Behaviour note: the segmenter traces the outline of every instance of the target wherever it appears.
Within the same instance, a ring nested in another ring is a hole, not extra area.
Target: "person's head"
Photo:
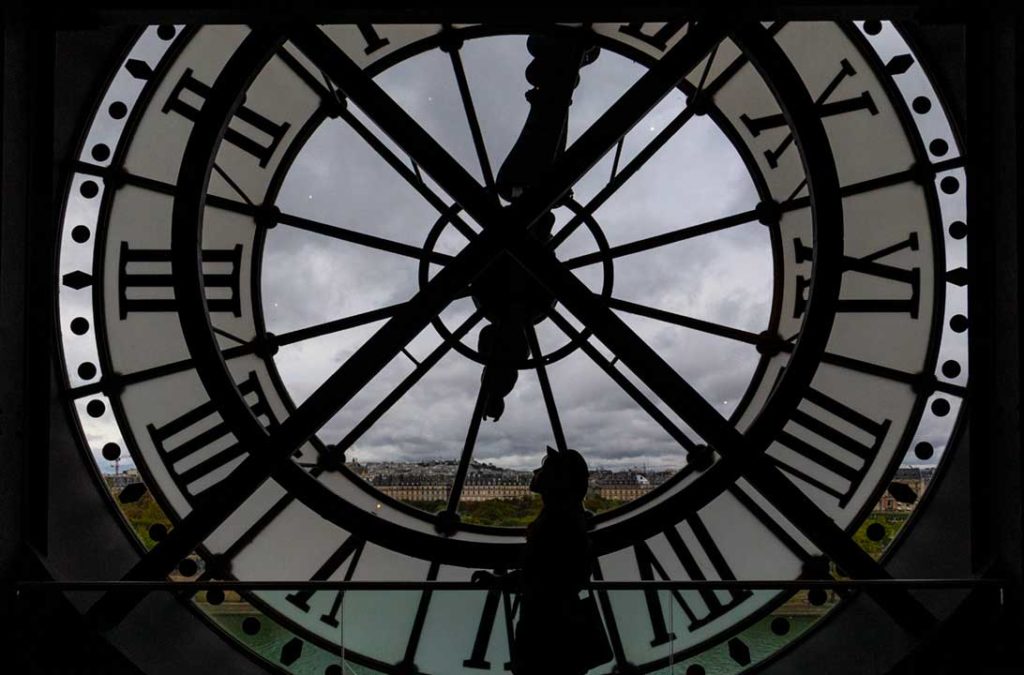
[[[577,504],[583,500],[587,492],[589,480],[589,469],[582,455],[574,449],[559,451],[548,447],[542,465],[534,471],[534,476],[530,486],[531,491],[539,493],[546,504],[559,503]]]

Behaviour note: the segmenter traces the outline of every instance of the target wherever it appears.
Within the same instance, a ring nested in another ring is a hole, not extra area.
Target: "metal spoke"
[[[721,45],[720,41],[713,48],[707,59],[699,81],[693,94],[695,98],[700,96],[705,85],[715,58]]]
[[[440,214],[449,216],[456,229],[468,239],[472,239],[475,235],[473,229],[454,213],[450,205],[426,185],[419,173],[418,166],[414,170],[408,166],[379,139],[376,135],[348,110],[344,109],[338,115],[412,187]]]
[[[963,155],[942,160],[926,166],[907,169],[845,185],[840,188],[841,197],[853,196],[909,182],[917,182],[929,174],[963,167],[966,161]],[[806,195],[801,197],[792,196],[780,205],[781,211],[785,213],[811,207],[811,197]],[[805,187],[801,185],[795,194]]]
[[[407,303],[401,303],[318,324],[280,334],[273,337],[274,343],[283,346],[372,323],[392,317],[406,307]]]
[[[211,326],[213,332],[223,337],[236,343],[237,344],[244,345],[248,342],[240,338],[223,329],[216,326]]]
[[[926,380],[922,373],[912,373],[851,357],[825,351],[820,361],[839,367],[907,384],[914,387],[924,384]],[[967,387],[949,382],[935,379],[928,383],[936,390],[963,398],[967,395]],[[782,351],[791,352],[795,346],[791,340],[778,342],[779,347]]]
[[[332,81],[402,150],[470,214],[492,213],[496,205],[475,180],[417,124],[390,97],[326,35],[316,25],[293,30],[292,42],[331,77]],[[346,108],[340,114],[388,163],[442,213],[450,213],[450,208],[420,182],[409,168]],[[452,213],[452,223],[469,239],[475,238],[475,232]]]
[[[765,336],[740,329],[663,310],[612,297],[606,301],[609,307],[636,315],[645,317],[710,334],[735,340],[754,345],[763,344],[766,340]]]
[[[756,210],[747,211],[689,226],[658,235],[611,247],[606,251],[600,251],[571,258],[564,263],[570,270],[645,251],[750,223],[758,219]]]
[[[572,340],[577,341],[584,353],[588,356],[653,419],[681,446],[688,451],[693,450],[697,445],[619,370],[615,368],[614,363],[603,356],[598,349],[581,335],[557,310],[552,310],[548,317]]]
[[[425,184],[414,160],[411,169],[346,107],[345,103],[331,84],[330,79],[322,69],[318,72],[322,81],[301,64],[297,58],[282,46],[277,55],[295,74],[305,81],[308,86],[319,94],[332,113],[345,121],[369,146],[433,207],[441,214],[448,213],[451,207]],[[473,230],[459,219],[454,219],[453,224],[468,240],[474,236]]]
[[[624,135],[618,142],[616,146],[610,175],[608,183],[611,183],[615,178],[617,174],[622,151],[624,145],[625,137]]]
[[[378,236],[360,232],[295,215],[285,213],[274,214],[274,219],[277,223],[301,230],[325,236],[354,244],[404,256],[418,260],[425,259],[436,264],[445,264],[451,261],[452,256],[434,251],[427,251],[419,247],[398,242]]]
[[[696,113],[692,105],[689,105],[674,118],[619,172],[618,167],[621,141],[615,157],[612,178],[588,203],[581,212],[575,216],[555,234],[549,245],[553,248],[557,248],[594,212],[613,195],[619,188],[642,168]],[[709,99],[734,76],[747,61],[746,55],[741,54],[727,67],[703,91],[704,98]],[[721,42],[720,40],[714,44],[713,51],[708,60],[709,65]],[[704,75],[708,72],[706,68]]]
[[[475,312],[453,332],[450,337],[432,351],[416,368],[365,417],[346,434],[346,436],[335,445],[338,452],[345,452],[421,379],[434,366],[453,348],[455,343],[460,340],[481,320],[482,316],[479,312]]]
[[[250,206],[254,206],[252,201],[235,181],[215,162],[213,166],[214,169],[222,178],[234,191],[237,194]]]
[[[137,383],[186,371],[195,368],[194,359],[183,359],[129,373],[103,377],[102,381],[68,389],[67,394],[73,399],[96,394],[114,388],[120,388]],[[278,346],[282,346],[363,325],[388,318],[404,306],[402,303],[276,335],[270,336],[270,342]],[[221,351],[223,358],[228,360],[259,352],[267,343],[267,338],[244,341],[215,327],[214,331],[241,344]]]
[[[542,357],[536,332],[533,324],[528,324],[525,330],[530,350],[536,365],[535,367],[542,394],[556,444],[556,448],[560,451],[567,450],[567,446],[557,407],[550,384],[546,369]]]
[[[72,399],[76,399],[123,388],[130,385],[190,370],[195,368],[194,359],[188,358],[160,365],[129,373],[121,374],[104,375],[100,381],[68,389],[66,395]],[[258,349],[257,343],[252,342],[229,348],[221,352],[224,359],[229,360],[253,353]]]
[[[487,386],[489,371],[489,367],[484,367],[478,392],[465,439],[463,449],[449,495],[445,512],[449,514],[457,514],[460,500],[474,451],[479,430],[488,398]]]
[[[491,190],[495,189],[494,177],[474,104],[465,71],[460,52],[458,48],[451,48],[449,52],[452,65],[476,152],[486,187]]]
[[[553,237],[549,244],[550,248],[556,248],[560,245],[595,211],[617,192],[617,190],[642,168],[644,164],[682,128],[695,114],[691,107],[687,107],[657,134],[653,140],[620,170],[616,172],[613,178],[586,204],[583,209],[561,228]]]

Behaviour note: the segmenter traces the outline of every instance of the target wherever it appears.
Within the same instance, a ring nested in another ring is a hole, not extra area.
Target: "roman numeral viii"
[[[696,514],[683,520],[695,539],[696,546],[691,548],[684,540],[678,529],[670,528],[663,533],[676,560],[690,580],[736,580],[733,573],[700,517]],[[671,591],[672,596],[686,615],[688,622],[688,630],[692,632],[718,619],[740,604],[751,595],[750,591],[739,589],[724,591],[705,590],[695,591]],[[659,646],[667,643],[676,637],[668,628],[659,592],[654,590],[645,590],[644,594],[652,630],[651,646]],[[668,581],[672,575],[667,570],[668,561],[659,559],[645,541],[633,546],[641,580],[653,581],[656,577]]]
[[[823,119],[837,115],[866,109],[872,115],[876,115],[878,110],[869,92],[864,90],[860,95],[838,100],[830,100],[836,90],[846,78],[856,75],[856,71],[847,59],[842,59],[839,70],[815,101],[818,112]],[[780,113],[753,118],[743,113],[740,118],[750,134],[755,137],[767,130],[785,126],[788,124],[784,116]],[[778,166],[779,159],[793,143],[793,137],[790,132],[776,148],[764,152],[768,165],[774,169]]]
[[[345,562],[349,561],[344,577],[344,581],[350,581],[354,573],[365,545],[365,541],[350,535],[313,575],[311,581],[322,581],[330,578]],[[339,626],[339,614],[344,596],[344,591],[322,591],[331,596],[329,610],[320,616],[320,621],[334,628]],[[287,595],[286,600],[304,612],[310,612],[310,601],[316,590],[302,590]]]
[[[498,612],[500,606],[503,610],[505,629],[505,637],[510,648],[513,642],[513,627],[518,603],[513,603],[510,592],[491,588],[487,593],[480,617],[470,657],[463,661],[463,666],[467,668],[486,670],[492,669],[492,664],[487,659],[487,654]],[[510,670],[512,664],[508,662],[502,665],[504,670]]]
[[[906,269],[880,261],[890,255],[903,250],[918,251],[919,245],[917,233],[912,231],[906,239],[859,258],[844,255],[843,264],[844,282],[847,274],[857,274],[883,281],[887,287],[900,290],[902,297],[892,298],[864,297],[839,299],[836,306],[836,312],[893,313],[904,313],[915,319],[918,317],[920,301],[920,267]],[[809,277],[797,275],[794,318],[802,317],[808,303],[806,298],[811,281]],[[796,263],[810,262],[813,258],[813,249],[798,238],[793,239]]]
[[[127,242],[122,242],[119,251],[118,276],[118,305],[120,319],[124,320],[130,312],[177,312],[177,302],[174,296],[171,251],[167,249],[132,249]],[[243,246],[239,244],[230,249],[206,249],[202,250],[203,278],[209,312],[228,312],[241,317],[240,275]]]
[[[230,432],[227,424],[219,417],[215,403],[210,400],[191,409],[173,420],[158,427],[152,424],[146,426],[153,443],[183,490],[197,497],[231,472],[218,471],[245,455],[247,450],[241,446]],[[267,428],[276,426],[277,422],[267,402],[255,372],[250,372],[247,378],[237,385],[252,411]],[[219,479],[209,480],[216,473]]]
[[[224,136],[224,140],[234,145],[254,157],[261,167],[266,167],[290,127],[289,123],[277,123],[243,104],[236,112],[232,121]],[[167,113],[174,112],[193,122],[197,120],[203,105],[211,92],[211,87],[194,77],[192,68],[188,68],[183,73],[162,108],[162,112]]]

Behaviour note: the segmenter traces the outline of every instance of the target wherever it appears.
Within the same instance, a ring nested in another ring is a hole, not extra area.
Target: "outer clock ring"
[[[205,388],[241,441],[258,453],[267,447],[266,432],[243,403],[212,336],[202,284],[197,223],[201,221],[205,190],[213,159],[210,148],[216,148],[244,89],[284,38],[283,34],[269,35],[253,32],[229,60],[191,133],[178,178],[182,189],[175,199],[172,232],[172,252],[175,268],[175,293],[181,301],[179,314],[187,343]],[[781,93],[789,98],[784,110],[792,118],[797,144],[812,170],[807,171],[812,198],[811,208],[815,225],[815,270],[810,305],[826,305],[838,295],[839,269],[827,261],[837,259],[842,247],[840,229],[834,225],[843,221],[838,184],[822,122],[813,112],[813,102],[791,64],[788,70],[772,73],[784,83],[771,85],[779,99]],[[817,354],[823,352],[831,325],[831,316],[809,311],[786,377],[747,433],[750,442],[766,447],[775,430],[786,422],[788,413],[782,412],[794,405],[816,368]],[[423,551],[418,540],[424,535],[413,535],[403,528],[393,527],[335,499],[333,494],[293,464],[279,464],[273,476],[302,501],[330,519],[358,530],[360,521],[373,528],[373,539],[400,550]],[[481,565],[488,561],[503,562],[508,554],[475,558],[469,551],[482,552],[484,545],[448,539],[443,545],[452,549],[450,556],[441,552],[441,546],[430,547],[441,560]],[[748,49],[761,50],[759,69],[767,62],[775,69],[784,69],[788,61],[778,46],[758,35],[762,28],[753,28],[733,38],[748,42]],[[651,511],[640,525],[635,518],[619,541],[632,539],[658,524]],[[734,480],[745,470],[735,461],[723,460],[724,468],[712,474]],[[597,551],[618,548],[609,530],[594,532]],[[718,490],[704,490],[704,499],[710,499]],[[323,511],[331,499],[337,502],[330,512]],[[821,231],[821,222],[830,222],[834,226]],[[470,555],[454,554],[456,548]]]

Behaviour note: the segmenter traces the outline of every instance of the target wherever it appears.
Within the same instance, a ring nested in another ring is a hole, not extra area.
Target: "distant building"
[[[613,471],[598,469],[591,472],[591,489],[598,496],[605,499],[620,501],[631,501],[645,495],[662,484],[675,474],[675,471],[640,471],[633,469],[629,469],[621,471]]]
[[[892,479],[890,485],[897,483],[904,485],[904,489],[888,489],[881,497],[873,510],[878,513],[896,513],[912,511],[916,504],[916,498],[922,494],[931,480],[934,471],[934,467],[915,467],[910,466],[899,468]],[[914,499],[907,501],[906,497],[910,495],[901,495],[908,487],[913,493]],[[903,496],[903,500],[896,497]]]
[[[401,501],[446,501],[458,466],[453,461],[432,461],[415,463],[384,462],[361,464],[356,472],[383,493]],[[533,472],[510,470],[487,464],[474,462],[468,473],[461,497],[464,502],[525,498],[529,496],[529,486]],[[676,472],[668,470],[650,472],[631,469],[620,471],[597,469],[591,472],[590,483],[592,493],[604,498],[619,501],[630,501],[646,494],[668,480]]]
[[[132,468],[113,474],[107,474],[103,476],[109,490],[119,490],[130,484],[134,483],[141,482],[141,478],[139,473],[136,469]]]

